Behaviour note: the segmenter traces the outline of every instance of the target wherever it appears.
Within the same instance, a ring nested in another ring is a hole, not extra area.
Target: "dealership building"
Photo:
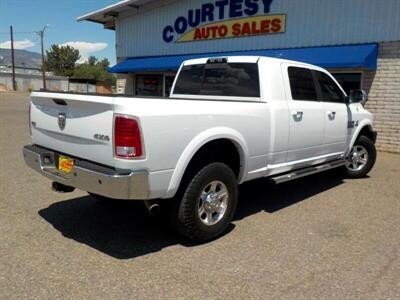
[[[117,88],[119,93],[142,96],[168,96],[176,73],[183,60],[201,57],[237,55],[250,55],[274,57],[295,60],[313,64],[326,68],[335,76],[347,92],[353,89],[365,89],[369,94],[368,109],[375,114],[375,126],[379,132],[378,149],[394,152],[400,152],[400,0],[179,0],[125,0],[78,18],[79,21],[85,20],[103,24],[105,29],[115,30],[117,64],[110,68],[110,72],[118,74]]]

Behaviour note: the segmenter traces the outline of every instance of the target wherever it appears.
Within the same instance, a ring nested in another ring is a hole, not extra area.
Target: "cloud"
[[[24,49],[34,47],[35,45],[32,41],[28,39],[23,39],[25,40],[15,41],[14,42],[14,49]],[[11,49],[11,41],[5,41],[7,42],[0,43],[0,48]]]
[[[78,62],[78,63],[82,63],[86,62],[88,58],[92,53],[100,51],[108,47],[108,44],[106,43],[99,42],[95,43],[80,41],[70,41],[59,45],[62,46],[67,46],[67,45],[72,47],[75,49],[79,50],[80,54],[81,54],[81,58]]]
[[[97,52],[102,50],[106,48],[108,45],[107,43],[103,43],[99,42],[100,43],[94,43],[78,41],[71,41],[63,44],[60,46],[66,46],[68,45],[78,50],[83,53],[88,53]]]

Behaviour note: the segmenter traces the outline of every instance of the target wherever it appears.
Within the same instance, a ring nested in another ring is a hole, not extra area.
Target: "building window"
[[[331,73],[349,96],[350,91],[355,89],[359,89],[361,88],[362,74],[360,73]]]
[[[163,96],[163,75],[159,74],[137,74],[136,77],[136,95],[139,96],[150,96],[159,97]]]

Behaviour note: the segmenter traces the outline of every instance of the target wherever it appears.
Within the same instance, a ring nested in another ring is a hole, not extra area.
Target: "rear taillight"
[[[123,158],[140,158],[143,154],[143,150],[139,125],[137,120],[135,119],[123,116],[115,116],[114,133],[114,137],[115,153],[116,157]]]

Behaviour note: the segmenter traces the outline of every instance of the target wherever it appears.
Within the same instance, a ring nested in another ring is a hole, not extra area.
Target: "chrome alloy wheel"
[[[224,216],[227,210],[229,198],[228,190],[226,186],[223,182],[219,181],[213,181],[207,185],[203,190],[200,197],[198,207],[198,214],[202,223],[208,226],[214,225],[220,221]]]
[[[368,151],[364,147],[359,145],[355,145],[352,149],[352,150],[347,160],[346,166],[348,170],[353,171],[353,172],[362,170],[366,165],[368,161],[369,156],[368,155]]]

